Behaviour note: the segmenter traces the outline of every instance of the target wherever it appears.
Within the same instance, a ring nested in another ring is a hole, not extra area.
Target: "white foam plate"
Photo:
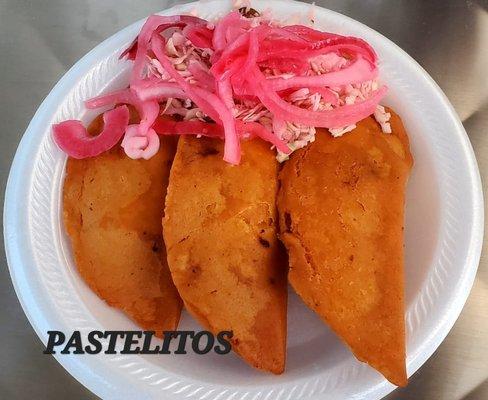
[[[315,7],[315,26],[330,31],[358,36],[368,41],[378,51],[382,78],[390,90],[385,102],[400,114],[409,132],[415,163],[407,190],[406,241],[407,362],[409,375],[413,374],[439,346],[459,315],[471,288],[479,260],[483,233],[483,203],[480,179],[474,154],[464,129],[447,98],[426,72],[402,50],[380,34],[356,21],[332,11]],[[4,220],[6,250],[13,284],[27,317],[42,341],[47,343],[47,330],[80,331],[85,335],[90,330],[139,329],[117,310],[109,307],[88,289],[77,274],[62,224],[60,196],[66,157],[53,143],[50,133],[51,124],[67,119],[89,120],[92,116],[83,109],[82,100],[127,84],[129,63],[118,61],[118,55],[134,38],[142,25],[140,21],[114,35],[86,55],[61,79],[37,111],[21,141],[10,172],[5,201]],[[147,399],[266,400],[281,399],[378,399],[395,389],[384,378],[368,366],[357,361],[347,349],[320,320],[291,293],[289,303],[288,367],[283,375],[275,376],[253,370],[232,354],[224,356],[188,354],[184,356],[150,355],[56,355],[57,360],[79,381],[102,398]],[[297,13],[306,16],[310,6],[297,2],[282,0],[254,0],[253,5],[256,9],[272,8],[275,18],[283,20]],[[185,13],[195,9],[202,18],[212,18],[230,8],[230,1],[207,1],[178,6],[162,12],[167,15]],[[188,315],[184,314],[179,329],[201,329]]]

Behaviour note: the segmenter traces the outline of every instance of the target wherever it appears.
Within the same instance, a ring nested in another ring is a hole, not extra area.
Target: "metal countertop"
[[[0,175],[2,202],[10,164],[19,141],[33,114],[53,86],[74,63],[98,43],[134,21],[173,5],[179,1],[149,0],[0,0],[0,108],[1,116]],[[416,59],[438,83],[451,101],[464,124],[474,148],[483,180],[488,176],[488,1],[444,0],[341,0],[317,0],[316,4],[345,14],[372,27],[396,43]],[[450,334],[432,357],[411,379],[408,387],[394,392],[386,399],[471,400],[488,399],[488,260],[484,251],[474,286],[465,308]],[[0,354],[0,399],[93,399],[97,398],[75,380],[51,357],[42,354],[43,346],[26,319],[13,290],[3,252],[0,259],[0,331],[2,340]]]

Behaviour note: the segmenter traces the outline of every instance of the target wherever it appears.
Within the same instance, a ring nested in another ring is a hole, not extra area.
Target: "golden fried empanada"
[[[215,333],[222,331],[233,331],[232,348],[247,362],[257,368],[281,374],[284,370],[286,347],[287,263],[277,238],[276,203],[278,166],[273,152],[266,143],[260,140],[243,141],[242,146],[242,160],[240,165],[234,166],[223,161],[223,141],[205,138],[181,137],[171,172],[166,203],[163,232],[168,254],[168,262],[173,279],[188,311],[198,319],[201,324]]]
[[[172,281],[167,264],[161,224],[170,168],[176,147],[174,138],[162,137],[159,153],[149,160],[133,160],[128,158],[120,146],[94,158],[79,160],[68,158],[63,193],[64,222],[73,247],[75,263],[82,278],[96,293],[110,305],[119,308],[145,330],[154,330],[159,335],[165,330],[175,330],[179,320],[182,303]],[[89,133],[95,134],[101,131],[103,122],[99,116],[90,126]],[[132,115],[133,122],[137,121],[137,116]]]
[[[384,134],[372,116],[357,124],[357,128],[339,138],[334,138],[327,132],[318,130],[315,142],[293,154],[280,173],[281,188],[277,199],[280,218],[280,236],[288,251],[290,266],[289,281],[300,296],[348,345],[359,360],[366,362],[375,368],[395,385],[406,386],[405,353],[403,245],[405,188],[412,164],[407,135],[398,116],[392,115],[392,134]]]

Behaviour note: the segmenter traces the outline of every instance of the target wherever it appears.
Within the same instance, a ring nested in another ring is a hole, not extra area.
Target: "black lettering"
[[[63,333],[59,331],[49,331],[47,332],[49,336],[48,341],[46,348],[43,353],[46,354],[57,354],[53,347],[59,346],[64,343],[64,342],[66,338],[64,334],[65,333]]]
[[[87,338],[90,345],[85,346],[85,352],[88,354],[99,354],[102,350],[102,343],[98,340],[103,337],[103,332],[99,331],[92,331],[88,333],[88,337]]]
[[[163,332],[163,341],[162,345],[153,345],[152,340],[155,335],[155,331],[94,331],[87,333],[88,344],[84,347],[80,331],[74,331],[67,341],[66,336],[62,331],[48,331],[48,339],[44,354],[56,354],[55,348],[64,345],[60,353],[65,354],[99,354],[104,348],[101,338],[105,338],[109,341],[104,354],[117,354],[118,350],[122,354],[171,354],[173,349],[176,347],[174,354],[187,354],[186,346],[189,339],[193,342],[191,343],[192,349],[195,354],[203,355],[209,353],[213,348],[216,354],[226,354],[230,352],[232,348],[231,340],[233,336],[233,331],[221,331],[215,337],[210,331],[167,331]],[[122,349],[117,349],[117,339],[124,339],[124,343]],[[177,338],[177,345],[172,346],[171,341]]]
[[[73,333],[67,342],[65,347],[64,348],[61,352],[61,354],[84,354],[82,343],[81,335],[80,331],[74,331]],[[76,349],[71,353],[70,351],[71,347],[72,348]]]
[[[195,353],[201,355],[206,354],[212,350],[215,341],[214,336],[211,332],[205,331],[201,331],[197,333],[196,333],[193,339],[192,344],[192,348]],[[206,336],[207,338],[205,347],[201,350],[200,347],[200,341],[203,336]]]
[[[105,354],[116,354],[115,348],[116,346],[116,342],[118,337],[123,338],[125,334],[125,331],[105,331],[104,336],[104,338],[109,338],[109,344],[107,350],[104,351]]]
[[[164,331],[163,334],[163,345],[159,353],[162,354],[171,354],[171,352],[169,349],[171,341],[175,336],[176,338],[177,332],[175,331]]]
[[[152,331],[144,331],[143,333],[144,337],[143,348],[142,346],[141,354],[158,354],[161,349],[161,347],[156,345],[153,349],[150,348],[152,339],[156,332]]]
[[[185,351],[186,343],[188,337],[192,339],[194,336],[194,332],[192,331],[176,331],[176,335],[173,337],[177,338],[177,336],[180,336],[180,339],[178,347],[174,354],[187,354],[186,349]]]
[[[227,354],[231,351],[231,344],[229,340],[233,337],[233,332],[231,331],[220,331],[217,336],[217,340],[220,344],[222,346],[215,346],[214,349],[215,352],[222,355]]]
[[[125,332],[125,339],[124,346],[120,354],[139,354],[141,349],[139,345],[134,348],[130,347],[139,343],[138,339],[142,337],[142,332],[140,331],[129,331]]]

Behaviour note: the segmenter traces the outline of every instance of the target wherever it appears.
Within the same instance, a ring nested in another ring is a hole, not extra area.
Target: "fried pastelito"
[[[171,137],[163,137],[158,153],[149,160],[131,160],[119,146],[97,157],[80,160],[68,158],[63,193],[63,212],[65,225],[72,245],[76,266],[83,280],[108,304],[121,310],[145,330],[153,330],[160,336],[164,330],[174,330],[178,326],[182,304],[169,272],[166,260],[166,255],[162,234],[161,220],[164,210],[164,202],[170,169],[177,142]],[[89,127],[89,131],[93,136],[102,130],[103,121],[99,116]],[[132,121],[138,119],[132,111]]]
[[[257,139],[242,142],[242,163],[238,166],[233,166],[222,160],[223,144],[221,140],[183,136],[179,139],[178,148],[171,171],[163,225],[164,237],[168,254],[168,262],[173,279],[187,309],[203,326],[215,333],[222,331],[233,331],[232,347],[243,359],[254,367],[278,374],[283,372],[285,366],[287,287],[286,280],[287,264],[283,249],[277,238],[277,220],[276,203],[278,165],[269,144]]]
[[[372,116],[357,124],[357,128],[339,138],[334,138],[327,132],[318,131],[315,142],[293,154],[280,173],[281,186],[278,197],[278,207],[280,218],[280,236],[288,251],[290,267],[289,282],[309,307],[315,311],[340,337],[351,349],[357,358],[375,368],[395,385],[406,386],[405,349],[403,245],[405,188],[413,161],[410,153],[407,135],[399,117],[393,113],[391,122],[393,134],[384,134]]]

